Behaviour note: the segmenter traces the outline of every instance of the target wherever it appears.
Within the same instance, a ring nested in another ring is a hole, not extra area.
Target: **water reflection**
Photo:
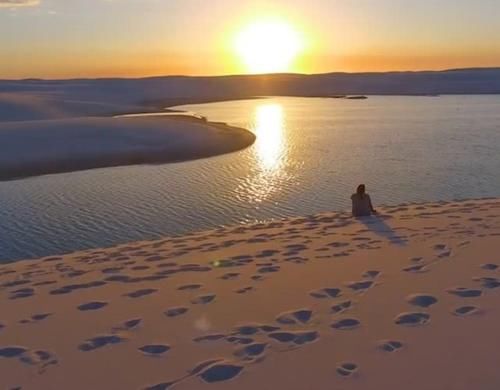
[[[243,179],[237,191],[239,198],[253,204],[262,202],[279,193],[284,183],[287,179],[286,168],[287,143],[286,132],[286,124],[283,106],[280,104],[264,104],[257,106],[254,116],[254,122],[252,128],[257,137],[253,150],[255,154],[254,166],[251,172],[247,177]]]
[[[255,146],[258,160],[263,171],[275,171],[279,169],[282,164],[282,157],[284,149],[284,122],[283,107],[278,104],[265,104],[257,107],[255,117],[255,124],[254,131],[257,137]]]

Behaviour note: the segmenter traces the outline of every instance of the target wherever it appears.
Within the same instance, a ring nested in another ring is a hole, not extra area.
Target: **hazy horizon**
[[[416,70],[395,70],[373,71],[353,72],[336,70],[316,73],[284,72],[256,74],[242,73],[214,74],[201,75],[179,74],[165,74],[143,75],[134,76],[134,75],[85,76],[63,77],[65,76],[55,77],[18,77],[4,78],[0,77],[0,81],[27,81],[31,80],[50,81],[56,81],[85,80],[115,79],[132,80],[137,80],[151,78],[215,78],[232,77],[261,76],[282,76],[286,75],[309,76],[318,76],[330,74],[342,74],[351,75],[376,74],[378,75],[404,73],[432,73],[475,70],[479,71],[496,70],[500,70],[500,64],[499,66],[483,67],[459,68],[428,69]]]
[[[0,43],[5,61],[0,62],[0,79],[44,78],[48,79],[165,76],[169,75],[210,76],[262,73],[292,73],[313,74],[335,72],[369,72],[443,70],[461,68],[500,67],[500,42],[492,38],[500,34],[496,16],[500,13],[500,3],[490,0],[471,2],[445,0],[438,2],[427,0],[416,3],[409,0],[362,0],[355,2],[343,0],[243,1],[215,0],[209,3],[198,0],[169,1],[151,0],[75,0],[70,2],[59,0],[0,0]]]

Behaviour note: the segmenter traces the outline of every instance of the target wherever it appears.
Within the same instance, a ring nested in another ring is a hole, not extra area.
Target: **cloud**
[[[12,7],[31,6],[35,6],[39,4],[41,0],[0,0],[0,7]]]

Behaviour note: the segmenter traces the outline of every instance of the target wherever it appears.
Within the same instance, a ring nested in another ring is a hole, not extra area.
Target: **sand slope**
[[[0,180],[5,180],[22,177],[103,167],[150,163],[164,163],[202,158],[235,151],[251,145],[255,140],[255,135],[249,131],[219,123],[214,123],[187,117],[161,116],[151,117],[103,118],[98,117],[11,122],[0,122]]]
[[[497,390],[500,383],[498,333],[500,326],[500,254],[500,200],[480,200],[445,204],[428,204],[384,208],[381,216],[357,221],[346,215],[332,213],[248,227],[234,227],[152,242],[139,242],[110,249],[90,251],[0,266],[0,388],[47,389],[336,389],[410,389]]]

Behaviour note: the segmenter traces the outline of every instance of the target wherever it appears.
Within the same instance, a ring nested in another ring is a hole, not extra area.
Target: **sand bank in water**
[[[384,208],[380,216],[356,221],[347,215],[331,213],[252,226],[227,228],[176,238],[130,244],[109,249],[95,250],[0,266],[0,387],[31,389],[326,389],[482,389],[497,389],[500,379],[497,333],[500,326],[500,254],[500,200],[482,200],[443,204],[427,204]]]
[[[10,122],[0,122],[0,180],[8,180],[22,177],[114,166],[142,164],[154,164],[190,160],[237,151],[251,145],[255,140],[254,134],[249,131],[224,124],[204,121],[199,119],[180,116],[158,117],[148,117],[114,118],[84,118]]]

